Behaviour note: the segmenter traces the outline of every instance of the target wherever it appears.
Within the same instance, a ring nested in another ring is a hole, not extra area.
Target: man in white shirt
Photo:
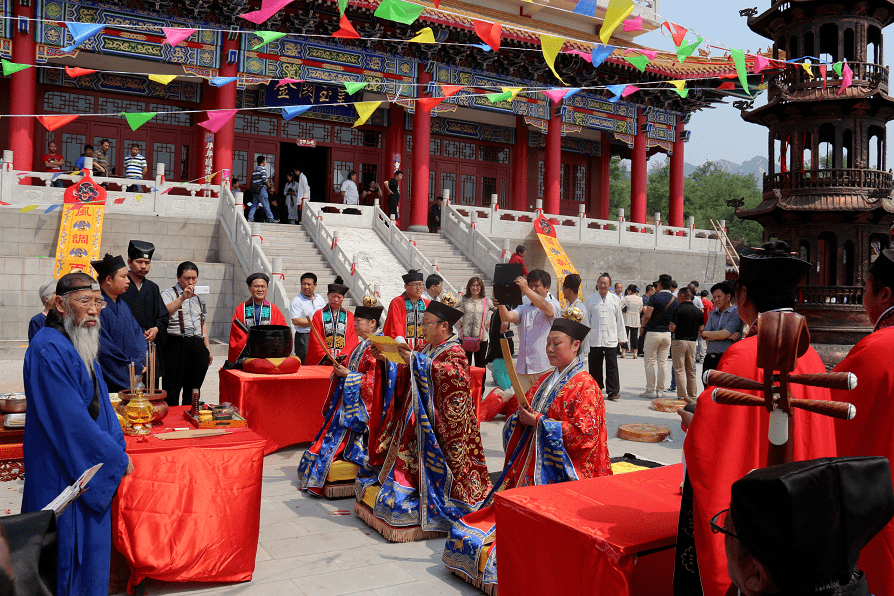
[[[423,294],[423,298],[429,301],[437,301],[443,290],[443,278],[436,274],[432,274],[427,277],[425,282],[426,290]]]
[[[346,205],[359,205],[359,192],[357,184],[357,172],[353,170],[349,172],[348,177],[342,183],[340,188],[343,198],[343,203]],[[359,211],[355,210],[345,210],[345,213],[350,213],[359,214]]]
[[[297,183],[297,190],[296,194],[298,201],[299,209],[298,214],[297,223],[301,224],[301,217],[303,206],[303,202],[306,198],[309,202],[310,198],[310,188],[306,176],[300,168],[295,168],[295,180]]]
[[[553,321],[561,316],[561,307],[558,301],[549,294],[551,276],[543,270],[536,269],[529,272],[527,279],[520,276],[514,281],[520,288],[524,297],[531,301],[510,311],[494,299],[494,304],[498,306],[502,321],[517,324],[519,332],[519,349],[516,364],[516,369],[522,389],[526,392],[542,373],[552,368],[546,355],[546,341]]]
[[[303,364],[306,358],[313,315],[318,310],[322,309],[327,303],[322,296],[314,293],[317,283],[317,276],[311,272],[306,272],[300,277],[301,291],[290,303],[290,318],[295,330],[295,337],[294,348],[295,354]]]
[[[590,329],[589,338],[590,352],[588,358],[589,373],[596,381],[605,394],[606,399],[614,401],[619,399],[620,386],[617,357],[620,338],[626,338],[626,331],[619,298],[615,293],[608,291],[611,287],[611,279],[609,273],[603,273],[597,280],[598,291],[590,296],[586,303],[586,307]],[[605,374],[603,379],[603,359],[605,363]]]

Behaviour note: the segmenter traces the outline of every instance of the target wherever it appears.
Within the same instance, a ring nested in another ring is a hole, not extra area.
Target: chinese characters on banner
[[[313,105],[321,107],[315,109],[315,113],[342,117],[351,121],[357,120],[357,113],[353,105],[337,105],[361,100],[360,93],[350,96],[343,85],[337,86],[304,82],[300,83],[290,83],[279,86],[267,85],[264,105],[273,107]]]
[[[206,132],[204,136],[203,148],[202,175],[206,182],[210,181],[208,177],[214,173],[213,166],[214,133]],[[205,197],[210,196],[210,191],[206,189],[203,193]]]
[[[84,272],[92,275],[90,261],[99,259],[106,190],[94,182],[91,177],[85,176],[79,182],[67,188],[64,194],[63,208],[55,260],[54,277],[58,279],[69,272]]]
[[[545,217],[541,216],[535,222],[535,230],[553,269],[556,273],[558,279],[557,292],[558,298],[563,309],[567,307],[566,301],[561,290],[565,277],[569,275],[577,273],[575,268],[557,239],[554,226]]]

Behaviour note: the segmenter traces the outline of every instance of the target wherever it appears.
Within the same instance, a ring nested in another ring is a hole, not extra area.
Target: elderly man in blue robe
[[[145,334],[125,301],[119,298],[127,291],[130,283],[127,267],[122,257],[106,254],[102,261],[92,261],[91,264],[97,272],[97,278],[106,306],[101,312],[99,360],[105,382],[112,393],[129,388],[129,364],[134,363],[138,375],[144,370],[147,347]]]
[[[57,282],[54,308],[48,314],[46,324],[34,337],[25,355],[24,382],[28,405],[28,418],[24,433],[24,463],[28,473],[25,480],[22,512],[38,511],[46,506],[85,471],[99,463],[103,464],[89,484],[87,489],[58,519],[57,595],[105,596],[108,592],[111,544],[111,501],[122,478],[134,470],[125,451],[124,437],[108,396],[108,390],[96,360],[100,341],[100,313],[106,304],[94,279],[83,273],[69,273]]]

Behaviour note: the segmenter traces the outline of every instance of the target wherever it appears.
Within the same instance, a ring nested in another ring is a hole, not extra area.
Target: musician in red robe
[[[246,328],[258,325],[287,325],[286,320],[276,306],[266,300],[269,278],[265,273],[254,273],[247,278],[246,282],[252,297],[237,306],[234,313],[230,332],[228,358],[231,363],[235,363],[245,351],[248,336],[248,332],[240,326],[240,324]]]
[[[684,441],[684,457],[687,471],[677,544],[674,592],[676,596],[698,594],[709,596],[724,596],[730,587],[723,536],[712,532],[708,521],[719,511],[729,506],[731,484],[753,469],[767,465],[769,414],[764,408],[721,405],[712,401],[713,386],[708,386],[697,401],[697,408]],[[812,265],[791,253],[786,242],[770,242],[742,256],[735,298],[740,318],[750,326],[749,336],[725,350],[716,370],[763,382],[763,371],[757,367],[757,321],[759,313],[777,310],[793,310],[795,290]],[[836,456],[833,419],[796,409],[793,450],[795,461]],[[825,366],[813,348],[799,358],[793,374],[825,373]],[[828,389],[791,384],[791,398],[829,400],[831,395]],[[740,390],[754,395],[759,392]]]
[[[415,270],[411,270],[406,274],[402,276],[405,286],[405,292],[392,300],[389,306],[386,320],[383,330],[383,335],[391,337],[403,336],[411,349],[421,349],[424,345],[424,332],[421,325],[423,315],[430,302],[422,297],[424,291],[423,274]]]
[[[315,312],[312,318],[312,326],[315,332],[311,331],[306,359],[306,364],[313,365],[327,365],[331,364],[326,355],[326,347],[335,358],[351,355],[352,350],[358,345],[358,337],[355,330],[354,317],[352,313],[341,307],[344,298],[348,291],[348,286],[342,284],[342,277],[337,277],[334,284],[328,284],[327,306]],[[325,347],[321,344],[320,340],[325,341]]]
[[[608,448],[604,400],[599,386],[587,370],[578,354],[591,329],[570,319],[560,318],[554,321],[547,337],[546,354],[553,369],[543,373],[526,394],[529,405],[508,417],[503,433],[506,455],[503,473],[496,486],[498,491],[518,487],[547,484],[612,475]],[[469,582],[496,588],[497,580],[495,513],[492,494],[481,509],[464,517],[452,526],[442,559],[449,568]]]
[[[855,345],[844,360],[835,367],[834,371],[855,373],[858,385],[853,391],[832,390],[832,399],[852,403],[856,408],[857,415],[854,420],[835,420],[836,442],[839,456],[883,456],[894,463],[894,437],[890,434],[894,422],[894,368],[891,364],[894,360],[894,249],[885,249],[873,262],[866,277],[863,294],[863,305],[869,318],[874,324],[874,331]],[[865,572],[871,593],[878,595],[894,594],[894,522],[890,522],[862,551],[858,567]]]

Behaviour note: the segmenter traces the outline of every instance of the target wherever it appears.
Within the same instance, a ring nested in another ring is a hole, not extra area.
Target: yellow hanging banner
[[[545,217],[541,216],[535,222],[535,230],[546,254],[558,278],[557,293],[561,306],[563,310],[567,307],[567,303],[561,290],[565,277],[577,272],[557,238],[553,224],[548,221]]]
[[[88,175],[66,189],[65,194],[55,259],[54,278],[58,279],[69,272],[83,272],[93,276],[90,260],[99,260],[106,193],[105,189],[95,183]]]

